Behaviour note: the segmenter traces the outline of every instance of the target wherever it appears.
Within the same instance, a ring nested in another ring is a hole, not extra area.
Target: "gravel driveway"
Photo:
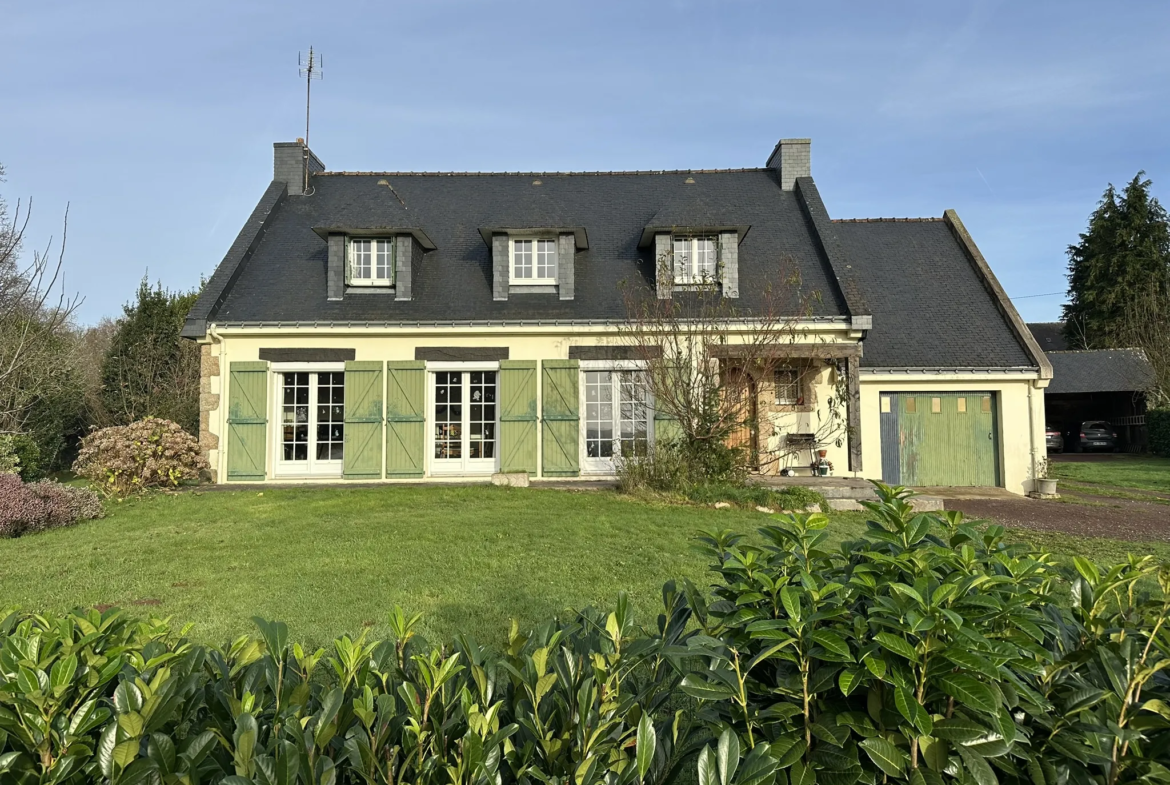
[[[1062,500],[1035,500],[1021,497],[973,498],[944,498],[945,509],[960,510],[967,516],[992,519],[1006,526],[1048,531],[1056,531],[1074,535],[1138,541],[1170,541],[1170,504],[1166,500],[1143,501],[1069,492],[1061,489]]]

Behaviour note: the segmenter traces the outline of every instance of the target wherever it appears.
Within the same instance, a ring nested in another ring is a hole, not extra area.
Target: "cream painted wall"
[[[998,424],[999,462],[1004,487],[1013,493],[1024,494],[1031,491],[1036,468],[1046,457],[1044,434],[1045,413],[1043,392],[1037,375],[956,374],[893,374],[883,375],[862,373],[861,382],[861,422],[864,478],[881,479],[880,392],[992,392],[996,394],[999,410]]]
[[[209,392],[219,395],[219,406],[209,413],[210,430],[219,439],[219,447],[208,455],[220,482],[226,481],[226,431],[227,375],[232,362],[259,360],[260,348],[354,348],[357,360],[414,360],[414,348],[451,346],[472,347],[508,346],[511,360],[567,359],[570,345],[626,345],[627,340],[611,326],[569,325],[534,327],[440,327],[388,329],[384,328],[212,328],[209,336],[213,357],[219,357],[220,375],[209,379]],[[1017,378],[989,385],[983,376],[978,385],[964,382],[949,388],[935,375],[917,382],[902,375],[895,386],[878,384],[869,377],[862,376],[862,429],[865,473],[855,474],[848,472],[848,444],[827,446],[829,459],[834,465],[836,476],[880,477],[880,456],[877,390],[999,390],[1001,384],[1014,392],[1004,396],[1004,424],[1018,425],[1016,393],[1028,384]],[[792,412],[763,414],[760,439],[774,449],[783,432],[817,432],[817,421],[824,413]],[[859,337],[840,324],[809,325],[801,335],[800,342],[824,341],[853,343]],[[1015,457],[1020,450],[1013,444],[1003,464],[1010,489],[1023,493],[1023,475],[1018,476],[1023,463]],[[816,406],[821,410],[834,391],[827,368],[821,370],[814,381]],[[1037,391],[1040,408],[1036,426],[1043,442],[1043,395]],[[806,467],[804,454],[780,463]],[[1021,429],[1004,433],[1024,433]]]

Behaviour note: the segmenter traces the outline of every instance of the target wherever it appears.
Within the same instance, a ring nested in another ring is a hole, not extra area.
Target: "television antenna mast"
[[[309,173],[308,168],[310,119],[311,97],[311,88],[312,80],[323,78],[323,57],[315,52],[311,45],[307,55],[298,53],[299,76],[306,79],[306,125],[304,141],[304,190],[308,191],[308,179]]]

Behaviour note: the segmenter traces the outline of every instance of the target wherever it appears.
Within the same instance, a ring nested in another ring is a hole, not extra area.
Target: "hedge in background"
[[[1170,409],[1157,409],[1148,411],[1146,417],[1151,451],[1161,456],[1170,456]]]
[[[1066,785],[1170,781],[1170,597],[1148,595],[1145,585],[1158,570],[1147,557],[1103,570],[1083,560],[1065,574],[1047,556],[1004,542],[1001,526],[980,531],[958,514],[915,514],[904,490],[881,487],[866,536],[827,551],[825,519],[821,514],[777,517],[758,545],[723,530],[703,536],[719,581],[712,593],[667,583],[662,614],[651,629],[636,629],[623,599],[610,614],[588,611],[552,621],[525,637],[514,628],[501,652],[462,636],[444,648],[430,645],[413,634],[417,619],[394,613],[389,640],[341,637],[328,652],[291,645],[285,625],[257,620],[259,633],[218,648],[193,645],[159,621],[133,622],[114,610],[50,617],[13,614],[0,622],[0,781],[7,783],[203,783],[283,785],[348,783],[625,785],[697,780],[698,785],[799,785],[864,783]],[[1170,572],[1158,574],[1163,592],[1170,590]]]

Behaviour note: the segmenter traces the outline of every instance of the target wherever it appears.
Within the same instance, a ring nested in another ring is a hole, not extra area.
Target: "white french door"
[[[581,395],[582,399],[582,470],[587,473],[612,474],[615,470],[615,458],[645,452],[651,439],[649,394],[642,372],[635,370],[587,370],[582,371]]]
[[[430,374],[430,408],[432,424],[430,449],[432,474],[465,475],[493,473],[498,465],[498,439],[497,370],[469,369],[465,370],[437,370]]]
[[[344,371],[331,371],[290,370],[277,372],[276,419],[276,458],[274,467],[276,476],[341,476],[343,468],[344,428]]]

